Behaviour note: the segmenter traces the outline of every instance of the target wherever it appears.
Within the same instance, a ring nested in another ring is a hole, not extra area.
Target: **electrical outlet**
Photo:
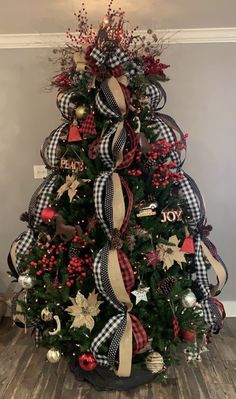
[[[34,165],[33,167],[34,175],[34,179],[42,179],[46,177],[47,177],[47,170],[45,165]]]

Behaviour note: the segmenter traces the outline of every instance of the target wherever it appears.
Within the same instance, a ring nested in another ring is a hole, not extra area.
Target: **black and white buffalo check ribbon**
[[[58,144],[61,137],[62,133],[69,125],[68,123],[62,123],[57,129],[53,130],[51,134],[46,139],[43,145],[40,150],[41,156],[46,166],[50,169],[54,168],[58,165],[59,161],[58,152]]]
[[[96,60],[96,65],[99,67],[104,64],[110,68],[114,68],[122,64],[128,60],[128,55],[123,51],[119,48],[113,49],[110,52],[109,50],[105,51],[96,47],[91,51],[90,56]]]
[[[72,120],[73,118],[72,111],[74,107],[75,109],[75,105],[72,101],[72,99],[75,94],[74,92],[69,92],[71,93],[59,93],[57,99],[57,106],[59,109],[63,117],[68,120]]]
[[[15,253],[16,251],[16,267],[18,272],[21,272],[20,268],[21,258],[29,249],[35,239],[35,232],[38,226],[41,221],[41,211],[48,206],[50,198],[50,194],[52,193],[55,186],[57,176],[54,174],[50,174],[44,181],[36,191],[32,197],[29,206],[29,212],[31,223],[30,227],[23,233],[17,243]]]
[[[202,302],[201,302],[204,314],[205,321],[209,324],[211,330],[213,333],[216,327],[214,318],[211,310],[211,306],[209,302],[210,292],[210,286],[208,278],[207,268],[201,244],[201,238],[198,227],[205,217],[205,210],[203,201],[198,188],[193,179],[191,178],[181,169],[182,163],[179,153],[177,151],[173,150],[170,155],[172,160],[176,163],[178,172],[182,173],[183,179],[178,183],[186,201],[192,217],[191,225],[195,229],[196,233],[194,238],[195,246],[195,255],[196,277],[204,296]],[[157,116],[155,124],[155,127],[160,137],[166,139],[171,144],[175,145],[175,135],[173,131],[161,118]]]

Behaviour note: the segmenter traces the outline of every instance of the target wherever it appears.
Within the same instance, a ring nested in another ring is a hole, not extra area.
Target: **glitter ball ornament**
[[[86,371],[91,371],[95,369],[97,365],[96,361],[94,357],[91,353],[84,353],[79,357],[78,361],[81,368]]]
[[[162,370],[164,366],[164,362],[163,358],[160,353],[156,352],[152,352],[147,356],[146,361],[145,359],[147,369],[153,373],[157,373],[161,371]]]
[[[182,299],[182,303],[185,308],[189,308],[193,307],[196,303],[197,300],[195,294],[191,291],[189,291]]]
[[[79,106],[75,109],[76,118],[79,120],[83,119],[88,113],[89,111],[87,107],[83,105]]]
[[[56,212],[55,208],[49,207],[48,208],[44,208],[41,213],[41,218],[44,223],[48,223],[49,222],[53,219],[56,214]]]
[[[46,307],[42,309],[41,314],[41,319],[44,321],[51,321],[53,318],[53,313],[48,309],[50,308]]]
[[[23,275],[20,275],[18,279],[19,284],[21,284],[21,286],[25,289],[29,289],[33,287],[35,283],[35,281],[32,277],[27,274]]]
[[[61,357],[61,355],[60,351],[54,348],[50,348],[52,349],[49,349],[46,355],[47,359],[50,363],[58,363]]]

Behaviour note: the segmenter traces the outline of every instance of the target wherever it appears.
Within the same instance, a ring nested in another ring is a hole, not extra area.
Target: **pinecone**
[[[29,223],[30,217],[28,212],[27,211],[23,212],[20,216],[20,221]]]
[[[168,276],[160,281],[159,286],[157,289],[157,293],[162,296],[168,296],[168,295],[175,284],[177,280],[176,277],[172,276]]]
[[[115,228],[113,231],[111,239],[111,248],[114,249],[121,249],[123,245],[123,242],[120,236],[120,232],[119,230]]]

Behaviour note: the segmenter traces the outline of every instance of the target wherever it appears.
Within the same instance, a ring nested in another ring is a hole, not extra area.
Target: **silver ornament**
[[[157,373],[163,370],[164,366],[164,362],[163,358],[160,353],[156,352],[152,352],[146,357],[146,361],[145,359],[147,369],[153,373]]]
[[[189,308],[193,307],[196,303],[197,299],[195,295],[192,291],[189,291],[182,299],[182,303],[185,308]]]
[[[27,274],[23,275],[20,275],[18,279],[18,281],[24,289],[29,289],[33,287],[35,283],[35,281],[32,277]]]
[[[61,355],[60,351],[54,348],[50,348],[52,349],[49,349],[46,355],[47,359],[49,362],[55,364],[53,363],[58,363],[61,357]]]
[[[41,317],[43,321],[51,321],[53,318],[53,313],[48,309],[50,308],[46,307],[42,309],[41,313]]]

